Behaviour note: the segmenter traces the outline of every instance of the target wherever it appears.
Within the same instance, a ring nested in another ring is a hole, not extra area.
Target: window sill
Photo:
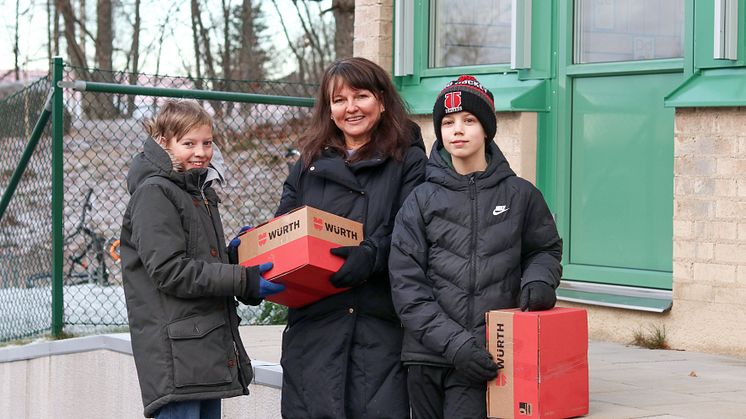
[[[686,80],[672,92],[664,98],[664,107],[719,107],[746,106],[746,68],[718,69],[696,71],[690,78]]]
[[[562,301],[608,307],[647,312],[662,313],[669,311],[672,306],[672,291],[610,285],[586,283],[571,281],[562,281],[557,291],[557,299]]]
[[[501,112],[519,111],[538,112],[546,112],[548,108],[547,102],[549,83],[545,80],[519,80],[517,73],[505,73],[503,74],[477,75],[478,80],[493,93],[496,111]],[[431,114],[435,99],[447,82],[458,77],[456,76],[445,76],[441,77],[422,78],[419,84],[401,86],[399,90],[402,97],[408,104],[412,113],[422,115]]]

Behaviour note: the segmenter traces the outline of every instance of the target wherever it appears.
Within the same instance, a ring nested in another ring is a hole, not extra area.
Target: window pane
[[[684,5],[685,0],[575,0],[575,30],[574,63],[608,62],[644,60],[683,57]]]
[[[444,67],[489,64],[502,64],[510,62],[511,9],[511,0],[475,0],[466,2],[462,0],[431,0],[430,5],[430,38],[429,67]]]

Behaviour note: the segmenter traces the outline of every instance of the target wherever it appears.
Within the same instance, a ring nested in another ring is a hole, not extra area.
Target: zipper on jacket
[[[470,295],[469,297],[467,325],[470,332],[473,328],[474,294],[476,286],[476,263],[477,253],[476,249],[477,241],[477,229],[478,225],[477,220],[478,212],[475,176],[472,174],[469,179],[469,194],[472,205],[471,206],[471,257],[469,277],[469,287],[468,291]]]
[[[246,382],[245,384],[242,371],[241,360],[235,339],[235,336],[233,336],[232,321],[230,321],[231,325],[231,334],[235,360],[236,363],[238,380],[244,389],[248,386]]]
[[[212,218],[211,210],[210,210],[209,206],[209,202],[204,194],[204,190],[201,188],[200,187],[200,191],[203,202],[210,218]]]

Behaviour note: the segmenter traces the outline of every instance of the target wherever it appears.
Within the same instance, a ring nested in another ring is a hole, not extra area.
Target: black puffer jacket
[[[427,181],[416,189],[405,202],[396,219],[389,263],[394,304],[406,330],[402,359],[406,362],[452,366],[455,353],[469,339],[474,337],[478,345],[485,346],[485,311],[518,307],[521,286],[534,281],[542,281],[556,289],[561,276],[561,259],[562,245],[552,216],[540,192],[526,180],[517,177],[496,145],[491,141],[488,150],[490,163],[485,171],[463,176],[452,170],[439,153],[443,143],[437,142],[427,165]]]
[[[298,309],[290,309],[288,325],[283,338],[282,364],[284,375],[282,401],[282,415],[286,418],[403,418],[409,415],[405,378],[400,359],[402,330],[391,301],[387,262],[395,214],[410,191],[424,180],[426,160],[422,140],[417,129],[414,145],[406,152],[403,162],[387,158],[376,158],[347,165],[342,157],[328,150],[304,170],[298,162],[285,183],[278,215],[300,206],[307,205],[363,223],[365,239],[375,246],[377,253],[373,275],[364,284]]]
[[[133,159],[127,178],[131,198],[124,216],[121,234],[121,250],[124,284],[133,353],[141,389],[145,416],[150,418],[165,404],[182,400],[217,399],[248,394],[248,386],[253,376],[250,360],[246,353],[238,332],[239,321],[234,296],[243,294],[247,278],[245,267],[227,264],[223,231],[217,205],[218,197],[212,188],[204,185],[207,169],[196,169],[181,173],[173,171],[170,157],[154,140],[147,139],[142,152]],[[250,297],[257,297],[258,282],[252,271]]]

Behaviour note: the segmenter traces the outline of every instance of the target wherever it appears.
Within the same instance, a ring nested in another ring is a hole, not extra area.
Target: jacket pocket
[[[174,386],[179,387],[195,385],[220,385],[232,382],[232,377],[229,365],[233,349],[226,335],[226,320],[222,311],[206,315],[191,316],[168,324],[168,335],[171,341],[174,375]]]

